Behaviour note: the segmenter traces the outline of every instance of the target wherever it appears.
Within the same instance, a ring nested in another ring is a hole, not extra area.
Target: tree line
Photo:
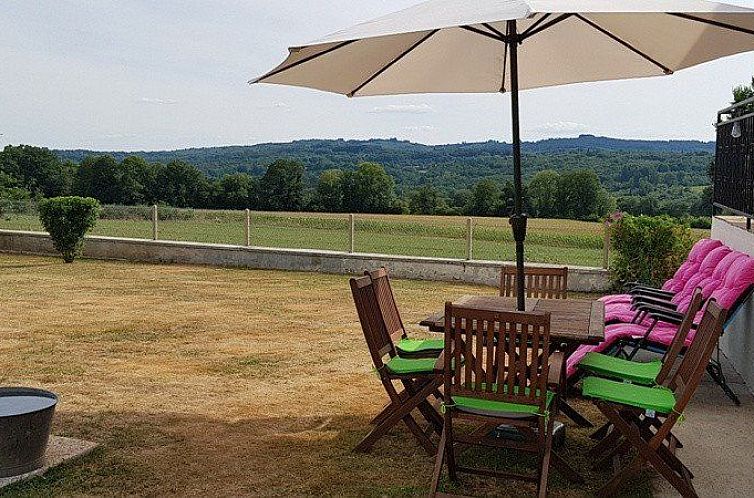
[[[161,204],[183,208],[233,209],[370,213],[406,213],[432,215],[508,216],[513,195],[513,182],[484,177],[469,188],[457,188],[449,192],[444,186],[427,183],[409,188],[401,188],[383,166],[375,162],[361,162],[350,169],[334,168],[321,171],[317,179],[308,180],[303,162],[291,159],[277,159],[255,175],[237,171],[213,179],[187,161],[149,162],[137,155],[126,156],[119,160],[109,154],[85,156],[79,163],[61,160],[57,154],[45,148],[21,145],[5,147],[0,154],[0,207],[19,200],[69,195],[95,198],[104,204],[140,205]],[[552,169],[544,169],[535,174],[525,186],[526,210],[534,217],[581,219],[588,220],[598,219],[618,207],[636,214],[661,214],[663,203],[672,201],[677,215],[704,214],[703,200],[694,200],[680,206],[677,199],[648,199],[644,196],[613,196],[602,186],[596,173],[589,169],[572,169],[559,172]]]

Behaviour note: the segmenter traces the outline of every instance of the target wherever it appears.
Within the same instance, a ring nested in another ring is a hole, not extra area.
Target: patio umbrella
[[[462,93],[511,92],[512,148],[515,197],[511,222],[516,248],[518,309],[524,310],[524,242],[526,234],[526,216],[523,211],[520,132],[519,127],[519,90],[575,83],[667,75],[675,71],[733,54],[754,50],[754,10],[700,0],[433,0],[338,32],[310,44],[291,48],[288,58],[276,68],[249,83],[270,83],[307,87],[354,97],[422,93]]]

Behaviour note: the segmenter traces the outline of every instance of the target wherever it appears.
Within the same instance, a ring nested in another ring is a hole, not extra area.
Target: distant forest
[[[512,179],[511,145],[495,141],[432,146],[391,139],[358,140],[335,140],[305,140],[285,143],[186,149],[171,151],[143,152],[96,152],[84,150],[54,151],[63,159],[79,163],[88,155],[107,154],[120,161],[129,155],[137,155],[149,162],[166,163],[177,159],[192,164],[212,178],[219,178],[226,174],[240,172],[256,176],[263,176],[268,165],[281,158],[301,161],[305,167],[305,183],[313,186],[323,171],[330,169],[353,170],[362,162],[380,163],[394,179],[399,193],[424,185],[430,185],[447,195],[458,189],[472,188],[479,180],[489,178],[502,183]],[[524,173],[527,180],[542,170],[565,171],[586,168],[596,172],[603,186],[614,194],[647,195],[658,189],[664,190],[670,187],[699,187],[709,183],[708,168],[714,153],[714,143],[697,141],[660,141],[628,140],[582,135],[576,138],[560,138],[524,143]]]
[[[393,139],[360,141],[332,140],[309,140],[287,143],[146,152],[53,151],[35,146],[7,146],[0,154],[0,212],[10,212],[25,199],[71,194],[95,197],[105,204],[162,204],[178,207],[231,209],[434,214],[488,216],[507,216],[513,194],[511,146],[496,142],[428,146]],[[697,224],[709,224],[710,202],[709,174],[714,144],[691,141],[647,141],[621,140],[584,135],[577,138],[547,140],[524,144],[525,200],[527,212],[536,217],[584,219],[599,219],[616,208],[635,214],[665,214]]]

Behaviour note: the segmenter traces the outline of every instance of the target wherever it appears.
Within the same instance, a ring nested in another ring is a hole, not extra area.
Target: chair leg
[[[547,420],[540,423],[538,438],[539,439],[540,453],[538,489],[538,498],[545,498],[547,495],[550,459],[552,451],[552,445],[554,425],[553,417],[548,417]]]
[[[442,431],[443,423],[442,418],[432,405],[426,399],[417,406],[422,415],[429,424],[435,429],[438,434]],[[426,383],[421,385],[418,381],[406,380],[401,381],[405,387],[405,391],[411,396],[415,395],[418,389],[419,389],[428,383],[432,383],[434,380],[424,381]]]
[[[560,404],[560,409],[561,413],[570,419],[578,425],[586,428],[593,427],[593,424],[571,406],[563,399]]]
[[[398,406],[358,444],[354,450],[358,452],[364,452],[369,451],[376,441],[385,434],[396,424],[403,419],[422,445],[431,455],[435,454],[436,449],[429,439],[424,434],[410,415],[410,412],[414,409],[430,395],[437,387],[437,381],[430,382],[414,395]],[[400,403],[400,395],[396,401]]]
[[[455,456],[455,450],[453,444],[453,436],[452,417],[450,413],[446,412],[444,419],[444,425],[443,430],[446,434],[446,456],[448,468],[448,475],[450,480],[454,482],[458,480]]]
[[[663,444],[663,440],[658,440],[658,435],[654,435],[649,442],[642,436],[640,427],[636,423],[625,420],[618,412],[608,404],[600,402],[596,404],[600,410],[630,442],[639,454],[625,470],[616,474],[597,494],[606,497],[615,495],[623,481],[630,476],[631,472],[641,468],[643,461],[647,461],[659,473],[684,497],[697,498],[697,494],[690,482],[689,476],[684,473],[679,474],[661,455],[661,450],[654,448]],[[683,464],[678,461],[679,466]]]
[[[728,383],[723,371],[719,358],[719,345],[718,348],[718,359],[711,359],[707,367],[707,372],[715,383],[720,387],[729,399],[737,406],[741,404],[740,400]]]
[[[436,454],[437,449],[428,437],[410,414],[402,419],[405,424],[409,429],[415,436],[421,445],[430,456],[432,456]]]
[[[444,462],[446,451],[446,430],[443,428],[440,438],[437,455],[436,455],[429,497],[434,498],[437,494],[442,473],[442,467]]]
[[[603,439],[607,436],[610,431],[611,425],[610,423],[605,423],[591,434],[590,438],[594,440],[598,440],[598,441]]]

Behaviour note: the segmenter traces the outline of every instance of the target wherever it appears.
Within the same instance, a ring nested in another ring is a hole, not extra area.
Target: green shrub
[[[83,245],[85,234],[94,227],[100,210],[99,202],[94,198],[71,197],[58,197],[40,200],[38,207],[39,214],[42,225],[52,238],[55,249],[62,253],[65,263],[72,263],[76,256],[80,255]]]
[[[610,227],[612,244],[615,254],[611,267],[611,273],[614,283],[619,284],[636,281],[656,286],[661,284],[672,275],[688,254],[693,242],[692,235],[689,228],[666,216],[651,217],[647,216],[623,216],[619,215],[608,221]]]
[[[701,229],[711,229],[712,221],[711,217],[699,216],[695,217],[688,217],[683,219],[684,222],[690,226],[690,228]]]

